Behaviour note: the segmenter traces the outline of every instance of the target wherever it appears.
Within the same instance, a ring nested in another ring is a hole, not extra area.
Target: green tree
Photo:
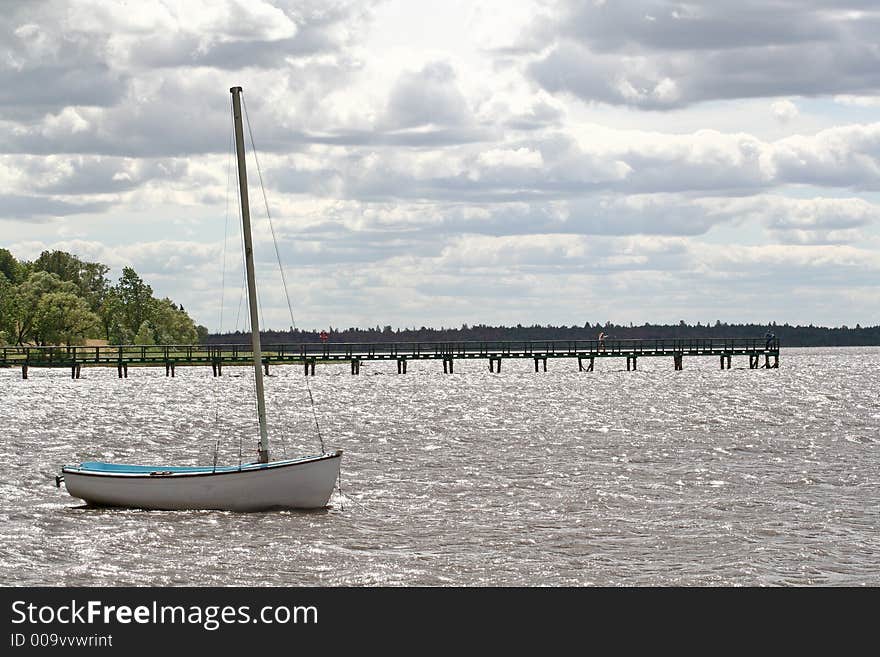
[[[84,261],[78,257],[67,252],[57,251],[44,251],[33,263],[34,270],[47,272],[56,274],[61,280],[73,283],[78,287],[78,295],[86,300],[92,311],[98,312],[108,288],[108,281],[106,277],[109,267],[100,263]]]
[[[4,278],[12,284],[16,284],[20,282],[23,274],[23,268],[13,255],[6,249],[0,249],[0,279]]]
[[[4,275],[0,275],[0,344],[9,344],[16,333],[16,316],[17,312],[16,295],[16,288]]]
[[[121,298],[116,287],[113,287],[108,290],[98,311],[103,333],[106,340],[113,344],[125,344],[133,341],[133,334],[129,332],[123,324],[123,307]]]
[[[22,345],[26,341],[44,342],[36,323],[37,313],[41,298],[45,295],[53,293],[67,293],[76,297],[77,288],[73,283],[62,281],[56,274],[43,271],[33,271],[24,282],[17,286],[14,297],[15,333],[14,337],[17,344]]]
[[[79,274],[82,262],[79,258],[63,251],[43,251],[40,255],[33,263],[33,267],[35,271],[43,271],[56,274],[61,280],[76,283],[79,281]]]
[[[149,321],[144,321],[139,328],[139,329],[133,339],[133,344],[151,346],[156,344],[154,335],[156,331]]]
[[[155,329],[155,338],[157,343],[166,344],[195,344],[198,340],[198,332],[195,324],[182,307],[178,307],[169,298],[164,298],[155,302],[153,309],[153,322]]]
[[[33,331],[43,345],[52,344],[82,344],[85,338],[98,330],[100,322],[98,317],[90,310],[86,301],[72,292],[48,292],[40,297],[34,316]]]
[[[84,262],[81,270],[79,282],[80,294],[88,303],[93,312],[99,312],[109,288],[109,282],[105,275],[109,272],[109,267],[100,263],[96,263]]]
[[[203,325],[197,325],[196,327],[197,339],[199,344],[207,344],[207,339],[209,335],[209,329]]]
[[[184,309],[166,298],[161,300],[154,298],[152,288],[130,267],[125,267],[117,284],[112,286],[106,277],[109,267],[100,263],[87,262],[75,255],[62,251],[45,251],[33,262],[19,261],[6,249],[0,249],[0,343],[23,344],[33,342],[45,344],[54,340],[62,340],[69,343],[100,334],[113,344],[158,342],[192,344],[207,336],[207,329],[196,326]],[[84,314],[82,304],[72,302],[69,297],[47,296],[56,294],[72,295],[84,303],[89,314]],[[66,319],[62,318],[66,312],[72,315]]]
[[[143,281],[133,268],[126,266],[115,290],[119,298],[120,305],[122,329],[133,337],[140,328],[143,322],[152,318],[152,313],[154,302],[152,288]]]

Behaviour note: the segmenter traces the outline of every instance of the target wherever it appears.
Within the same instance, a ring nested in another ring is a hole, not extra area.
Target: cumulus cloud
[[[72,4],[36,2],[13,3],[0,31],[0,123],[4,129],[0,147],[5,152],[38,153],[85,153],[128,156],[168,156],[223,151],[228,130],[228,88],[245,78],[252,102],[270,116],[264,134],[268,148],[288,148],[303,140],[318,118],[323,123],[330,115],[324,97],[341,86],[359,65],[345,51],[366,22],[372,3],[336,2],[243,2],[239,1],[170,3],[149,0],[132,5],[94,1]]]
[[[783,123],[787,123],[799,115],[799,111],[796,105],[789,100],[784,99],[775,101],[771,105],[771,110],[776,119]]]
[[[425,66],[421,71],[403,73],[390,92],[387,121],[392,127],[409,128],[432,125],[453,126],[467,124],[472,121],[471,113],[466,100],[456,84],[454,68],[444,62],[436,62]]]

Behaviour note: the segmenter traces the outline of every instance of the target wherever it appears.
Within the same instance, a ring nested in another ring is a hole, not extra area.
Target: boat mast
[[[255,279],[246,169],[245,154],[241,108],[241,100],[242,86],[232,87],[234,127],[239,180],[242,220],[245,254],[248,295],[252,341],[253,362],[255,370],[257,404],[260,432],[260,439],[258,454],[260,463],[268,463],[269,457],[261,347]]]

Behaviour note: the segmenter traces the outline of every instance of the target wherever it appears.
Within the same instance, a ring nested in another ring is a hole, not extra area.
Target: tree
[[[154,329],[149,321],[144,321],[141,325],[133,340],[134,344],[141,345],[151,346],[155,344]]]
[[[196,326],[197,339],[199,344],[207,344],[207,339],[209,335],[209,329],[201,324]]]
[[[0,279],[5,278],[9,283],[16,284],[20,282],[22,275],[22,267],[8,249],[0,249]]]
[[[34,270],[47,272],[56,274],[61,280],[73,283],[78,287],[78,295],[86,300],[93,311],[98,312],[109,283],[106,278],[109,267],[100,263],[88,262],[67,252],[57,251],[44,251],[33,263]]]
[[[194,322],[183,309],[178,307],[169,298],[164,298],[153,303],[153,321],[156,342],[163,344],[195,344],[198,340],[198,333]]]
[[[122,303],[117,290],[114,286],[108,290],[98,311],[98,315],[101,323],[102,331],[106,340],[113,344],[124,344],[132,342],[133,335],[128,334],[122,322]]]
[[[0,249],[0,343],[46,343],[54,340],[77,341],[89,335],[102,335],[110,342],[116,344],[132,343],[140,336],[144,342],[156,341],[192,344],[209,333],[206,328],[196,326],[182,306],[177,306],[169,299],[156,300],[153,296],[153,289],[130,267],[125,267],[117,284],[112,286],[106,277],[109,267],[100,263],[85,261],[75,255],[59,250],[42,252],[34,262],[19,261],[6,249]],[[43,297],[57,293],[72,295],[82,301],[90,314],[83,316],[81,304],[72,302],[69,297]],[[69,320],[61,317],[66,312],[73,313]]]
[[[151,318],[152,314],[153,296],[152,288],[143,281],[133,268],[126,266],[115,290],[118,297],[121,316],[122,332],[134,336],[140,328],[143,322]]]
[[[90,310],[86,301],[71,292],[49,292],[41,296],[34,314],[33,327],[34,335],[39,337],[41,344],[82,344],[87,336],[97,330],[99,326],[99,318]]]
[[[39,257],[33,262],[34,271],[43,271],[56,274],[61,280],[75,283],[78,283],[82,261],[77,257],[63,251],[43,251]]]
[[[26,341],[32,340],[38,342],[44,341],[36,325],[36,318],[41,298],[45,295],[53,293],[68,293],[76,297],[77,288],[73,283],[62,281],[56,274],[43,271],[34,271],[17,287],[14,298],[14,309],[16,328],[14,337],[17,344],[22,345]]]
[[[17,313],[16,294],[16,288],[4,275],[0,275],[0,344],[8,344],[16,334],[16,317]]]

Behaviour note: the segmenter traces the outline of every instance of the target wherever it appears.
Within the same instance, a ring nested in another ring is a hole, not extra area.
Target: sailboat
[[[204,509],[239,511],[257,511],[288,508],[308,509],[326,507],[339,475],[342,450],[297,459],[270,461],[254,265],[241,108],[242,87],[232,87],[233,117],[239,181],[247,283],[260,437],[256,462],[233,466],[183,466],[118,464],[92,461],[63,466],[60,476],[56,477],[56,486],[63,481],[69,494],[91,505],[163,510]]]

